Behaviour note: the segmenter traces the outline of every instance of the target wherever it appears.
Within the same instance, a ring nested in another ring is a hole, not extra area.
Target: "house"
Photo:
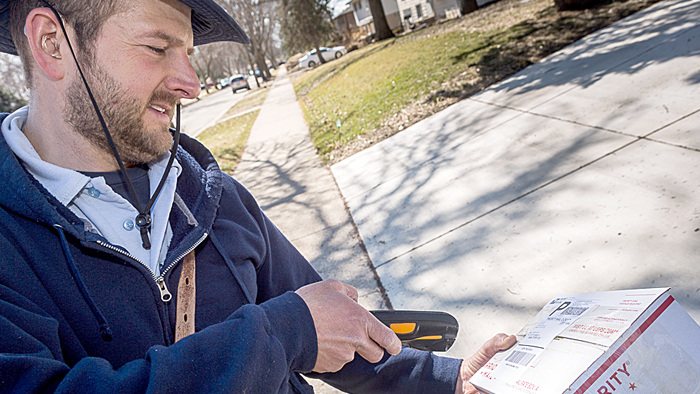
[[[336,16],[333,18],[335,25],[336,29],[348,42],[354,34],[358,29],[355,19],[352,7],[348,6]]]
[[[400,17],[404,24],[404,28],[408,30],[410,25],[419,23],[431,19],[437,19],[441,17],[436,18],[435,9],[432,3],[435,1],[441,1],[441,3],[455,2],[457,0],[397,0],[400,10]]]
[[[366,34],[371,34],[375,33],[372,15],[370,9],[369,0],[352,0],[350,3],[350,7],[354,15],[356,24],[357,26],[365,29]],[[388,25],[391,30],[394,30],[398,28],[402,25],[402,21],[399,12],[397,0],[381,0],[382,5]]]
[[[433,19],[437,20],[444,19],[452,19],[461,16],[460,9],[460,0],[397,0],[401,19],[404,23],[404,27],[407,28],[411,25],[419,24],[419,23]],[[497,0],[477,0],[477,5],[480,7]]]
[[[395,30],[401,26],[407,31],[414,25],[432,20],[451,19],[461,16],[459,0],[381,0],[387,21],[391,30]],[[347,37],[342,29],[352,32],[353,28],[350,22],[350,12],[354,18],[354,26],[362,30],[365,35],[373,34],[375,30],[368,0],[351,0],[348,7],[334,18],[337,30]],[[479,7],[496,0],[476,0]]]

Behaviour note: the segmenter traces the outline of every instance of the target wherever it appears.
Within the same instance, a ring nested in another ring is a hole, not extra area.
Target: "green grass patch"
[[[242,100],[238,102],[231,108],[227,112],[222,118],[227,118],[227,117],[236,115],[257,107],[261,106],[264,102],[270,89],[259,89],[250,93],[249,93],[247,97]]]
[[[259,110],[256,110],[219,123],[205,130],[198,138],[214,155],[223,171],[229,174],[233,173],[243,154],[248,137],[253,124],[258,116]]]
[[[322,158],[327,161],[350,154],[367,146],[357,142],[359,135],[368,134],[368,138],[362,140],[376,142],[520,70],[582,37],[659,0],[635,0],[615,1],[590,10],[557,12],[550,0],[501,0],[460,19],[446,22],[399,37],[372,44],[292,78],[292,82],[309,127],[312,140]]]
[[[354,59],[342,59],[328,64],[332,70],[323,70],[321,66],[299,79],[295,87],[303,95],[302,106],[309,124],[312,139],[320,154],[325,154],[359,135],[381,126],[384,120],[400,111],[406,106],[440,88],[441,83],[464,71],[467,66],[485,61],[492,53],[491,49],[518,37],[522,33],[515,30],[482,33],[452,32],[409,40],[400,38],[374,44],[359,52]],[[339,120],[342,127],[336,127]]]

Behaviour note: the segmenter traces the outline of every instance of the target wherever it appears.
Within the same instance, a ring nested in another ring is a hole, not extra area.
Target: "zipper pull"
[[[164,279],[162,276],[156,279],[156,283],[158,284],[161,294],[161,300],[166,303],[170,301],[172,297],[172,296],[167,287]]]

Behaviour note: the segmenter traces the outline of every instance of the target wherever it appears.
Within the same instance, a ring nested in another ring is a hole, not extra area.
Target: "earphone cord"
[[[134,200],[138,214],[135,221],[139,228],[143,247],[149,251],[151,245],[148,234],[151,227],[152,219],[150,213],[151,209],[158,197],[173,164],[180,138],[180,112],[181,108],[178,102],[176,109],[176,118],[177,124],[175,129],[170,129],[173,134],[173,143],[170,153],[170,157],[160,181],[154,193],[150,198],[145,207],[141,205],[137,194],[129,176],[117,150],[116,146],[108,129],[105,121],[100,111],[75,54],[71,44],[61,16],[55,8],[47,2],[43,1],[52,12],[56,15],[69,48],[78,70],[107,139],[112,152],[117,162],[120,171],[126,182],[128,191],[132,196]]]

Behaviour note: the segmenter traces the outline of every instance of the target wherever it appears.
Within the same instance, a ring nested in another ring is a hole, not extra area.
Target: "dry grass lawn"
[[[375,43],[305,73],[291,76],[315,145],[323,160],[331,164],[388,137],[470,95],[521,70],[592,32],[649,6],[659,0],[638,0],[614,1],[589,10],[557,12],[552,0],[501,0],[459,19],[445,22],[395,38]]]

